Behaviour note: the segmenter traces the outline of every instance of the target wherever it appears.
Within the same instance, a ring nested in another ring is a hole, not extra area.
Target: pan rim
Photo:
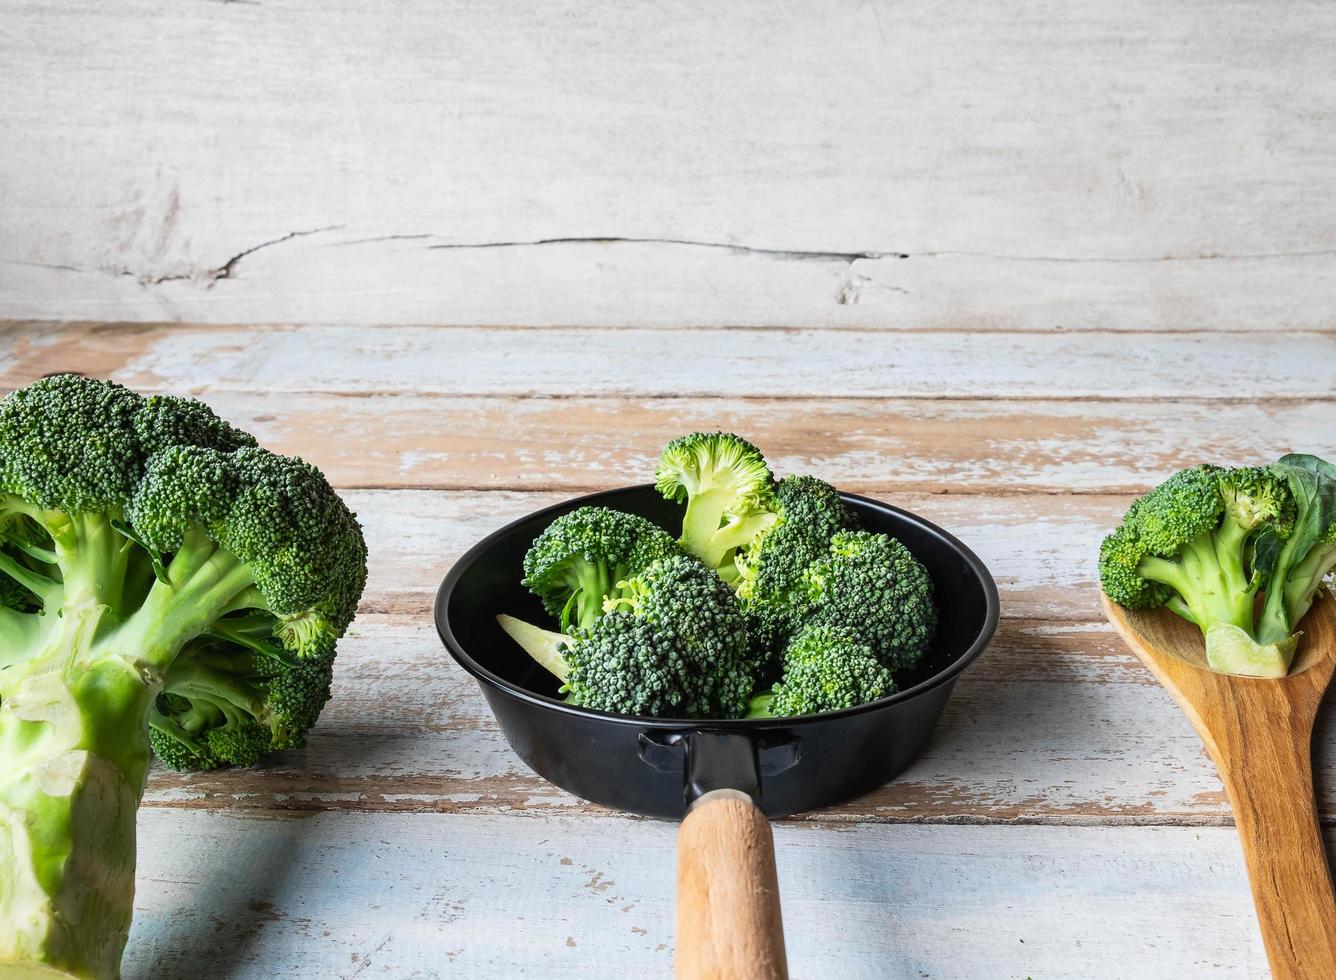
[[[892,512],[938,538],[962,558],[983,589],[985,604],[984,622],[967,650],[941,670],[908,688],[877,700],[841,710],[787,718],[749,719],[694,719],[623,715],[575,705],[531,690],[495,674],[469,654],[452,630],[448,615],[449,601],[457,584],[472,565],[498,541],[519,526],[550,513],[622,495],[655,489],[651,482],[596,491],[569,498],[528,513],[489,533],[464,552],[445,574],[434,599],[433,616],[439,638],[452,658],[477,681],[530,705],[580,717],[617,723],[640,730],[684,731],[705,729],[715,731],[742,731],[791,730],[808,725],[875,712],[911,700],[955,678],[976,659],[992,640],[1000,618],[1000,600],[993,576],[982,560],[956,537],[935,524],[910,511],[865,495],[839,491],[842,500]]]

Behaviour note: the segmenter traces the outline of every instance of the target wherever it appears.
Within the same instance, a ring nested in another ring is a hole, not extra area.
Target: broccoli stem
[[[546,630],[508,615],[502,614],[497,616],[497,621],[504,631],[535,661],[564,684],[567,678],[568,666],[561,652],[561,647],[570,640],[566,634]]]
[[[218,547],[199,530],[191,530],[167,567],[167,582],[155,581],[143,603],[117,631],[115,641],[119,647],[159,672],[166,672],[186,642],[205,632],[226,612],[232,609],[238,596],[250,594],[255,582],[249,567]]]
[[[1177,595],[1165,603],[1171,610],[1199,627],[1204,635],[1215,622],[1236,626],[1251,635],[1253,630],[1256,583],[1250,580],[1243,563],[1243,545],[1246,535],[1233,520],[1227,518],[1219,531],[1204,533],[1183,548],[1178,561],[1154,557],[1143,558],[1136,569],[1144,578],[1169,586]]]
[[[10,925],[0,937],[0,963],[39,963],[77,977],[116,976],[133,909],[136,815],[150,760],[145,720],[158,690],[155,681],[119,655],[102,655],[96,638],[108,608],[88,593],[63,605],[60,615],[41,617],[46,635],[38,638],[42,652],[13,670],[21,676],[9,686],[0,709],[0,921]]]
[[[763,693],[755,695],[749,700],[744,718],[770,718],[775,717],[771,710],[774,695],[773,691],[768,690]]]
[[[1271,582],[1284,582],[1283,587],[1267,590],[1258,626],[1259,641],[1266,643],[1281,642],[1293,634],[1312,603],[1325,576],[1336,562],[1336,543],[1312,546],[1306,555],[1296,561],[1293,538],[1282,549],[1271,575]]]

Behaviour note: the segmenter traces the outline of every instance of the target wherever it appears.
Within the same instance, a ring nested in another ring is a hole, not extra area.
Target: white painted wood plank
[[[141,0],[116,6],[11,0],[0,33],[0,59],[8,73],[0,129],[13,136],[0,158],[0,310],[10,315],[166,319],[616,324],[625,322],[977,327],[1333,325],[1336,90],[1328,70],[1336,13],[1324,3],[1249,4],[1106,2],[1056,7],[1038,0],[970,12],[936,0],[606,6],[467,2],[212,4]],[[498,247],[557,238],[577,243]]]
[[[668,976],[673,948],[674,824],[614,817],[533,819],[511,816],[321,814],[299,819],[263,819],[151,809],[141,816],[139,893],[125,976],[195,977],[206,963],[211,977],[352,978]],[[1264,977],[1265,963],[1234,833],[1225,829],[1152,828],[806,827],[783,823],[776,827],[777,856],[790,962],[795,980],[823,978],[1117,978]]]
[[[384,327],[374,330],[346,327],[98,327],[76,324],[15,323],[0,332],[0,382],[11,387],[53,370],[76,369],[107,375],[135,386],[194,392],[238,391],[514,395],[592,395],[777,397],[1064,398],[1240,399],[1292,396],[1308,399],[1336,398],[1336,333],[1120,334],[965,333],[790,330],[611,330]]]
[[[318,463],[336,485],[347,487],[532,488],[594,489],[649,479],[662,446],[672,437],[704,427],[726,426],[760,445],[776,473],[815,473],[847,490],[971,493],[1025,490],[1117,493],[1144,490],[1177,469],[1207,460],[1230,466],[1269,460],[1288,450],[1336,454],[1336,432],[1328,402],[990,401],[831,399],[783,401],[681,398],[465,398],[400,395],[304,395],[300,398],[266,392],[210,392],[210,406],[276,451],[302,455]]]
[[[893,783],[861,799],[810,816],[822,820],[1029,822],[1033,823],[1220,823],[1230,819],[1219,780],[1185,717],[1103,624],[1046,625],[1006,620],[994,645],[961,679],[926,755]],[[145,797],[149,805],[252,809],[278,806],[305,809],[433,810],[546,814],[600,811],[534,776],[506,745],[474,681],[446,656],[429,620],[371,616],[356,624],[341,648],[333,697],[304,750],[276,755],[261,770],[182,774],[156,769]],[[1336,785],[1336,720],[1324,715],[1317,739],[1319,786]],[[1324,812],[1336,815],[1336,800],[1324,793]]]

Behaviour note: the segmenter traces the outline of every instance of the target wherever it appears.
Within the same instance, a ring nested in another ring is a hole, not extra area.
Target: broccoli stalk
[[[133,910],[136,817],[152,750],[171,766],[194,769],[253,762],[269,750],[299,745],[327,698],[335,642],[351,620],[365,577],[365,547],[356,521],[318,472],[300,461],[268,454],[194,401],[143,397],[113,384],[62,375],[10,394],[0,405],[0,576],[22,590],[25,601],[0,609],[0,903],[0,965],[76,977],[116,977]]]
[[[562,651],[573,643],[570,634],[547,630],[506,614],[499,614],[497,620],[499,625],[533,660],[559,680],[565,685],[569,672],[569,668]]]

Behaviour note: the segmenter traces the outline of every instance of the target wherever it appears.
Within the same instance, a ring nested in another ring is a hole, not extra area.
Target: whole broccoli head
[[[683,548],[730,581],[738,574],[733,560],[737,551],[778,520],[771,473],[759,449],[735,434],[717,433],[695,433],[672,440],[664,449],[656,470],[656,488],[668,499],[686,503],[680,542]]]
[[[590,627],[602,613],[604,599],[618,594],[618,584],[645,569],[653,561],[682,553],[680,547],[668,533],[643,517],[603,507],[583,506],[554,520],[536,539],[524,558],[524,584],[541,599],[546,610],[561,621],[561,630]]]
[[[797,632],[784,649],[782,677],[772,690],[751,699],[748,717],[789,717],[845,709],[887,696],[895,690],[891,671],[880,663],[873,649],[853,630],[847,627],[811,623]]]
[[[328,697],[335,644],[353,617],[366,577],[366,550],[359,525],[319,471],[299,460],[267,453],[196,400],[144,396],[112,383],[63,374],[34,383],[0,401],[0,745],[5,745],[8,778],[0,783],[0,823],[25,829],[26,845],[0,852],[0,962],[39,962],[76,975],[115,975],[130,919],[134,863],[133,825],[152,746],[168,765],[192,770],[253,763],[271,750],[299,745]]]
[[[888,535],[863,531],[844,531],[833,535],[825,555],[809,566],[804,575],[808,600],[801,619],[806,623],[847,628],[862,638],[883,665],[892,670],[911,667],[927,652],[936,633],[937,617],[932,582],[925,568],[900,541]]]
[[[1295,501],[1286,480],[1272,468],[1222,468],[1204,464],[1177,472],[1131,505],[1120,526],[1101,543],[1099,570],[1102,589],[1111,600],[1134,610],[1165,606],[1203,630],[1208,662],[1218,671],[1280,677],[1286,672],[1295,646],[1286,636],[1264,640],[1254,632],[1254,606],[1262,578],[1253,561],[1258,543],[1267,534],[1289,536],[1296,520]]]
[[[809,566],[826,555],[831,538],[837,533],[855,526],[855,519],[833,486],[811,476],[787,476],[775,485],[778,520],[760,533],[739,552],[736,563],[739,573],[734,585],[748,615],[753,639],[761,659],[769,659],[800,624],[806,611],[807,585],[805,574]]]
[[[590,627],[567,634],[548,631],[508,616],[497,617],[502,626],[534,659],[561,680],[569,703],[625,715],[683,718],[729,718],[741,716],[756,679],[748,655],[745,621],[733,591],[714,573],[693,557],[681,555],[656,561],[623,585],[618,596],[608,599],[606,612]]]

